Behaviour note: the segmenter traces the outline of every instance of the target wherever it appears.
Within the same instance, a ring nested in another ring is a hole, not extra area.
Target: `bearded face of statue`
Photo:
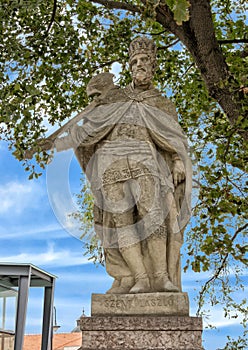
[[[135,87],[145,87],[149,86],[152,80],[154,73],[154,68],[150,58],[148,55],[141,53],[143,54],[138,54],[133,57],[130,63],[133,80]]]

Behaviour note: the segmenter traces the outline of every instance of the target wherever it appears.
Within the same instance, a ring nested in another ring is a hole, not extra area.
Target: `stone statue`
[[[145,37],[138,37],[131,42],[129,49],[129,63],[132,76],[132,83],[123,89],[113,84],[112,75],[108,73],[94,77],[87,87],[87,93],[95,97],[90,109],[83,112],[83,124],[79,125],[78,118],[65,129],[58,131],[46,149],[54,147],[59,151],[73,148],[80,164],[90,182],[95,201],[94,206],[94,220],[95,230],[103,245],[107,272],[114,280],[112,287],[106,292],[112,294],[162,292],[181,292],[180,250],[183,240],[183,230],[190,216],[191,170],[191,164],[187,154],[187,142],[178,122],[174,105],[153,86],[152,82],[156,66],[156,48],[153,41]],[[108,84],[99,84],[107,78]]]

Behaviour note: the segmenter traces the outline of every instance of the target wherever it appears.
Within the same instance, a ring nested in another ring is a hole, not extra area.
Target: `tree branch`
[[[243,43],[248,43],[248,39],[244,38],[245,39],[238,39],[222,40],[218,40],[218,43],[221,44],[228,44]]]
[[[46,31],[46,35],[48,35],[49,32],[55,19],[56,12],[57,6],[57,0],[54,0],[53,6],[53,10],[52,15],[50,21],[50,22]]]
[[[95,71],[100,68],[105,68],[103,67],[109,66],[118,60],[112,60],[110,61],[105,62],[98,64],[100,65],[92,66],[92,70]]]
[[[165,46],[161,46],[157,47],[157,50],[163,50],[171,47],[177,44],[180,40],[178,39],[169,44]]]
[[[157,22],[161,24],[165,29],[166,30],[168,30],[174,34],[182,41],[184,32],[182,26],[179,26],[174,19],[174,16],[172,12],[166,4],[160,4],[160,5],[156,7],[156,18]],[[147,0],[143,0],[142,1],[145,5],[146,1]]]
[[[193,63],[189,65],[183,74],[182,74],[180,78],[182,79],[188,72],[195,64],[196,63]]]
[[[227,259],[229,255],[229,252],[227,252],[222,259],[219,267],[214,274],[204,285],[199,294],[199,306],[196,314],[198,317],[201,309],[204,294],[205,294],[210,283],[216,280],[219,276],[221,272],[225,266]],[[231,239],[232,243],[235,240],[239,233],[246,229],[248,227],[248,223],[246,223],[246,224],[237,229]]]
[[[134,5],[117,1],[107,0],[91,0],[91,2],[100,4],[104,6],[109,9],[119,9],[128,11],[134,13],[140,13],[140,11],[139,7]]]
[[[141,32],[136,30],[134,30],[132,31],[138,34],[145,35],[149,35],[154,36],[163,34],[167,32],[167,30],[164,30],[160,32],[156,33]]]

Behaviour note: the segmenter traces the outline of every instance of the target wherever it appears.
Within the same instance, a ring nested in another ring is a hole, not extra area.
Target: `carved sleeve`
[[[55,140],[55,145],[56,149],[58,152],[72,148],[77,148],[85,139],[87,135],[87,134],[82,126],[78,126],[77,124],[74,124],[68,131],[66,136],[60,137]]]
[[[54,143],[55,145],[56,151],[58,152],[70,149],[74,147],[74,143],[72,138],[70,134],[66,135],[68,136],[61,137],[56,139]]]

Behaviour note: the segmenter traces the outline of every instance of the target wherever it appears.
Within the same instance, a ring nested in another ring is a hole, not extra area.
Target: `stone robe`
[[[106,268],[108,273],[115,278],[119,276],[129,276],[130,272],[120,253],[120,248],[142,242],[144,258],[148,273],[152,277],[152,271],[150,267],[145,245],[146,240],[158,235],[162,236],[166,245],[167,255],[168,274],[171,281],[181,289],[180,250],[183,240],[183,230],[190,217],[191,172],[191,163],[187,153],[187,141],[178,122],[173,104],[152,87],[148,90],[136,93],[131,84],[123,90],[119,89],[110,90],[103,100],[99,101],[99,105],[85,115],[83,126],[76,124],[70,129],[67,136],[56,139],[56,147],[58,151],[69,148],[74,148],[76,156],[90,183],[95,200],[94,214],[95,230],[101,240],[106,253]],[[172,177],[173,161],[178,158],[182,160],[185,168],[186,180],[175,188]],[[126,222],[127,215],[122,226],[121,221],[120,211],[127,214],[128,210],[134,221]],[[136,189],[132,189],[132,181],[136,181],[140,190],[136,201]],[[125,183],[130,184],[127,191],[123,187]],[[153,197],[149,202],[149,194],[153,190]],[[137,207],[136,213],[132,207]],[[114,221],[117,214],[117,223]]]

